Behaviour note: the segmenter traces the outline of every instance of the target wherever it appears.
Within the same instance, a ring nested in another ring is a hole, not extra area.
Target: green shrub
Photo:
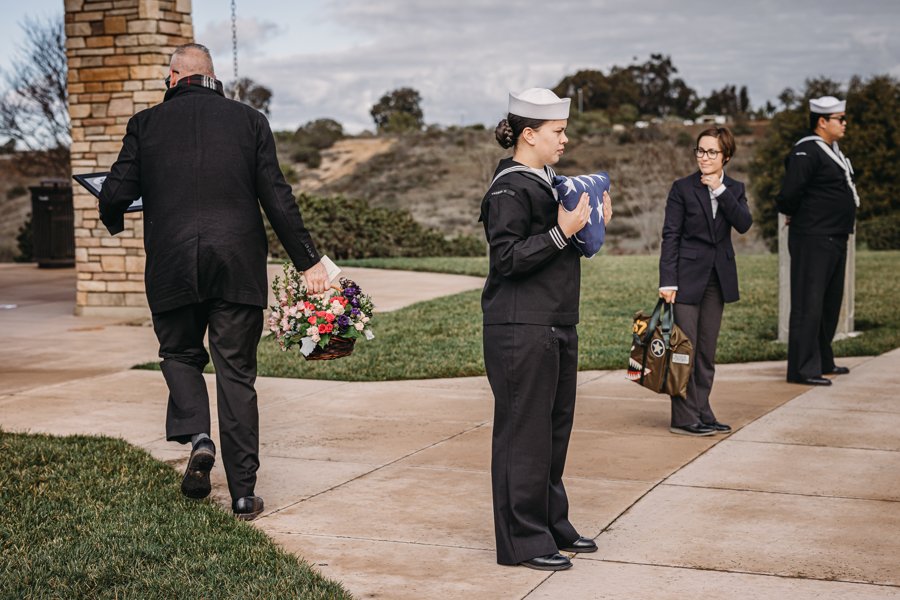
[[[301,194],[297,200],[306,226],[312,235],[318,251],[336,260],[351,258],[451,256],[481,256],[485,254],[485,246],[483,241],[473,236],[461,236],[448,240],[438,231],[424,227],[413,219],[408,211],[395,210],[370,206],[365,200],[339,196],[323,197]],[[270,251],[274,258],[286,258],[286,254],[271,228],[267,223]]]
[[[7,199],[12,199],[20,197],[28,193],[28,189],[21,185],[16,185],[7,191]]]
[[[900,249],[900,212],[882,216],[876,216],[867,221],[858,224],[858,230],[859,237],[866,243],[869,249],[874,250],[891,250]]]
[[[19,228],[16,238],[19,255],[13,258],[15,262],[31,262],[33,259],[32,214],[28,212],[25,222]]]
[[[308,146],[300,146],[292,152],[291,157],[294,162],[301,163],[305,163],[308,167],[313,169],[318,168],[321,164],[322,159],[320,151],[316,147]]]

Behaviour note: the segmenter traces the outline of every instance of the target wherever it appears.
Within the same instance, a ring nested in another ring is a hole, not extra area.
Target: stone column
[[[779,302],[778,341],[784,343],[788,343],[789,331],[789,320],[791,304],[790,299],[790,255],[788,249],[788,228],[784,225],[785,215],[778,213],[778,244],[779,260],[778,264]],[[855,235],[849,235],[843,299],[835,340],[851,337],[860,334],[854,331],[855,307]]]
[[[64,0],[67,43],[69,110],[72,128],[71,165],[74,174],[108,171],[117,157],[128,120],[135,113],[160,102],[165,90],[163,82],[171,54],[176,46],[193,41],[191,0]],[[77,283],[75,313],[81,315],[108,315],[128,318],[149,316],[144,290],[143,220],[140,212],[126,215],[126,230],[113,238],[98,219],[96,198],[76,184],[74,190]]]

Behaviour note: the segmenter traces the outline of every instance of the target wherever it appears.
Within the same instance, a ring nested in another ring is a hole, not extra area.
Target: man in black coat
[[[843,374],[849,372],[848,368],[835,365],[831,344],[837,328],[843,295],[848,236],[854,231],[856,209],[859,201],[852,177],[853,171],[849,161],[841,152],[837,143],[846,132],[845,102],[828,96],[810,100],[810,128],[814,134],[797,141],[785,161],[785,174],[781,190],[776,199],[778,210],[787,216],[789,227],[789,249],[791,257],[791,303],[788,348],[787,381],[812,385],[832,385],[823,374]]]
[[[256,348],[263,329],[263,311],[267,301],[267,240],[260,205],[296,267],[303,272],[311,292],[324,291],[328,278],[277,160],[273,136],[265,116],[253,108],[224,97],[221,83],[216,80],[209,51],[198,43],[178,47],[172,57],[164,102],[134,115],[128,123],[121,152],[103,186],[99,206],[101,219],[112,235],[124,230],[124,212],[133,200],[143,197],[146,292],[160,349],[161,367],[170,392],[166,422],[167,440],[193,444],[181,490],[189,497],[202,498],[210,493],[209,473],[215,460],[215,446],[210,438],[209,401],[202,373],[210,358],[203,345],[206,330],[216,372],[218,417],[222,454],[235,515],[250,520],[263,511],[263,500],[255,495],[256,472],[259,466],[256,379]]]

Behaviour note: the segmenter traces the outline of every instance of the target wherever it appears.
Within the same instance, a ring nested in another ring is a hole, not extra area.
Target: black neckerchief
[[[192,74],[179,79],[176,85],[167,90],[164,97],[165,101],[190,89],[207,89],[213,91],[219,95],[224,97],[224,90],[222,82],[216,79],[200,74]]]

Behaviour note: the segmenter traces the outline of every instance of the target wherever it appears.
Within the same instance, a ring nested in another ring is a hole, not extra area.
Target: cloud
[[[337,48],[287,52],[275,57],[261,51],[264,42],[284,30],[273,22],[250,19],[256,30],[241,22],[242,53],[241,71],[273,89],[272,120],[277,127],[293,128],[310,119],[326,116],[340,120],[350,132],[373,127],[368,111],[385,91],[411,85],[421,92],[426,121],[450,124],[479,122],[494,123],[505,113],[507,92],[534,86],[553,87],[562,77],[581,68],[602,69],[648,59],[650,53],[670,54],[682,78],[703,95],[726,84],[747,85],[754,105],[776,97],[784,87],[800,88],[806,78],[824,75],[845,81],[854,74],[898,73],[900,53],[900,4],[887,0],[872,0],[864,13],[856,6],[835,0],[765,1],[738,4],[692,0],[673,4],[665,0],[640,0],[630,3],[595,0],[561,0],[555,3],[484,0],[437,0],[417,2],[406,0],[344,0],[326,5],[318,23],[295,24],[290,36],[304,36],[303,27],[328,27],[357,42]],[[230,52],[230,22],[207,27],[210,38]]]

